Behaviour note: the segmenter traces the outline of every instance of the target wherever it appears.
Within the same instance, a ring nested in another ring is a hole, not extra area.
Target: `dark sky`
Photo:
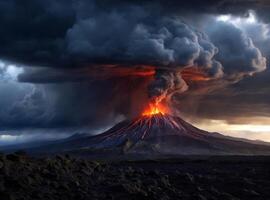
[[[268,61],[270,54],[270,5],[269,1],[243,0],[174,1],[162,0],[154,1],[146,0],[142,1],[106,0],[93,1],[79,0],[30,0],[26,1],[16,0],[0,0],[0,93],[0,131],[13,129],[30,128],[88,127],[93,130],[109,126],[124,118],[131,118],[137,116],[148,101],[162,100],[172,107],[173,111],[194,121],[207,120],[224,120],[232,124],[244,116],[247,120],[253,117],[270,117],[270,74]],[[204,81],[195,76],[199,71],[199,76],[207,77]]]

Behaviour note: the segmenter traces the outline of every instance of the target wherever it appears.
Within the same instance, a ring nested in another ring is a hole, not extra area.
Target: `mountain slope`
[[[186,122],[180,118],[169,115],[157,114],[150,116],[144,116],[131,121],[124,121],[119,123],[104,133],[94,136],[86,136],[57,142],[57,144],[49,145],[45,145],[38,148],[28,149],[28,151],[42,153],[77,152],[85,151],[94,152],[109,150],[110,152],[121,152],[127,154],[171,154],[188,155],[192,154],[221,155],[225,154],[234,155],[236,154],[241,155],[270,155],[270,145],[257,143],[255,141],[243,140],[222,135],[218,133],[211,133],[199,129]]]

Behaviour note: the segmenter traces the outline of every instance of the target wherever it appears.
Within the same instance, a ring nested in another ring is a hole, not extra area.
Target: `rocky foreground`
[[[215,200],[238,199],[270,199],[270,157],[234,157],[186,158],[155,160],[133,161],[92,161],[80,158],[72,158],[68,156],[58,156],[47,158],[31,158],[21,152],[0,156],[0,200],[24,200],[31,199],[36,200],[40,199],[44,200],[71,199],[77,200],[90,199],[115,199],[119,200],[124,199],[186,199],[202,200],[209,199]]]

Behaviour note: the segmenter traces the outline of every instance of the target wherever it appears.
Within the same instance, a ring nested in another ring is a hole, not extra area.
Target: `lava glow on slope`
[[[150,116],[158,114],[162,114],[163,115],[167,113],[168,113],[168,111],[165,106],[164,106],[160,103],[150,103],[147,108],[143,111],[142,115],[145,116]]]

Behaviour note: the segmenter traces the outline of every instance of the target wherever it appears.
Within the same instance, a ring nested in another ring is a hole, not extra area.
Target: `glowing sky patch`
[[[202,129],[212,132],[217,132],[234,137],[247,138],[247,139],[258,140],[262,140],[270,142],[270,123],[266,121],[270,121],[270,118],[264,118],[266,117],[262,118],[261,117],[261,121],[259,120],[252,122],[254,123],[244,124],[231,124],[224,120],[206,120],[202,122],[196,123],[194,125]]]
[[[13,64],[6,63],[0,60],[0,80],[11,81],[17,81],[18,79],[18,75],[22,73],[24,72],[22,71],[24,71],[22,67],[19,67]]]
[[[243,24],[253,24],[257,22],[257,19],[255,13],[253,11],[249,11],[247,17],[236,17],[234,16],[229,14],[225,15],[221,15],[217,16],[216,20],[218,21],[229,22],[235,25],[239,25],[241,26]]]

